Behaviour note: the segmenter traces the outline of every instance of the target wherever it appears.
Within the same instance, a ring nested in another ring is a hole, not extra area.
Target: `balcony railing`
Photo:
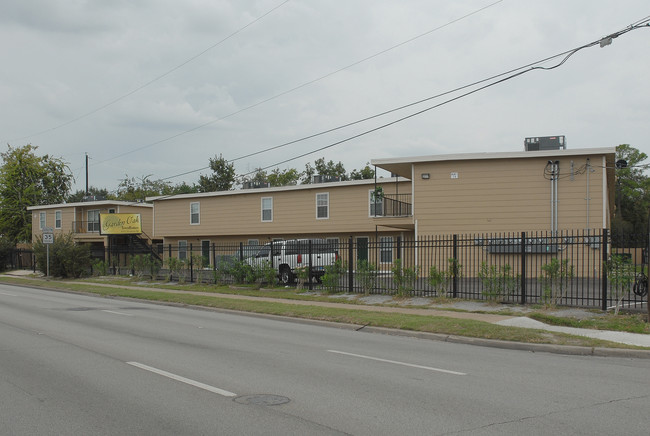
[[[72,233],[99,233],[100,229],[100,225],[99,221],[72,221]]]
[[[405,217],[412,216],[411,194],[384,194],[382,200],[375,203],[375,216],[392,217]]]

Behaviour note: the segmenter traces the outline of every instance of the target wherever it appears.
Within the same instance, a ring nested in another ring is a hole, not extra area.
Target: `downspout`
[[[586,229],[589,230],[590,228],[590,174],[591,170],[590,165],[590,160],[588,157],[586,160],[586,218]]]
[[[603,179],[603,219],[602,228],[605,229],[607,228],[607,213],[609,202],[608,196],[609,194],[607,187],[607,178],[606,157],[604,156],[602,157]]]
[[[560,178],[560,161],[556,159],[555,164],[555,184],[554,182],[555,188],[555,208],[554,206],[555,214],[555,230],[554,235],[557,236],[558,222],[558,186],[558,182]]]

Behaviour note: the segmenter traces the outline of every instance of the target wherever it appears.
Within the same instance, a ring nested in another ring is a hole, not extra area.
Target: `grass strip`
[[[90,293],[107,297],[121,297],[186,305],[208,307],[297,318],[389,328],[477,338],[529,343],[618,348],[642,349],[642,348],[607,341],[540,330],[501,326],[481,321],[444,317],[432,315],[420,315],[386,312],[376,312],[344,308],[333,308],[314,305],[296,305],[284,302],[272,302],[231,299],[208,294],[197,295],[158,291],[146,289],[126,289],[118,287],[93,286],[87,283],[80,284],[66,282],[34,280],[2,277],[0,281],[38,287],[51,288],[84,293]]]

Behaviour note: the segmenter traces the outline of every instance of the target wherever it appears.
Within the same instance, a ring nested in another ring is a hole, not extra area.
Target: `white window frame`
[[[94,209],[92,210],[88,210],[86,214],[87,218],[87,227],[86,227],[88,232],[99,232],[100,228],[100,217],[99,219],[100,210],[98,209]],[[91,213],[94,215],[96,212],[96,221],[94,218],[91,222]]]
[[[55,229],[61,229],[62,227],[62,212],[61,210],[57,210],[56,212],[55,210]]]
[[[392,236],[380,236],[380,264],[393,264],[393,250],[394,240]],[[390,254],[390,260],[384,260],[384,254]],[[388,242],[388,249],[384,246],[385,242]]]
[[[325,192],[321,193],[317,193],[316,196],[316,219],[329,219],[330,215],[329,210],[329,192]],[[319,212],[322,207],[326,208],[326,216],[319,216]],[[318,197],[323,197],[323,195],[325,200],[325,204],[323,205],[320,204],[321,198]]]
[[[382,197],[380,201],[376,201],[375,196],[375,190],[369,190],[369,217],[373,217],[378,216],[376,217],[384,216],[384,202]],[[380,209],[380,214],[376,210],[378,205]]]
[[[262,197],[261,200],[261,221],[264,222],[273,222],[273,197]],[[265,212],[269,212],[270,214],[270,218],[265,219]],[[270,201],[270,207],[265,207],[265,201]]]
[[[179,240],[178,243],[178,259],[181,260],[187,260],[187,249],[188,245],[187,244],[187,240]]]
[[[112,214],[116,213],[116,209],[114,208],[109,208],[108,211],[109,214]]]
[[[39,229],[42,230],[46,227],[46,212],[39,212]]]
[[[191,202],[190,205],[190,225],[200,225],[200,202]],[[196,206],[196,211],[192,211],[194,206]],[[196,215],[196,222],[194,222],[194,218]]]

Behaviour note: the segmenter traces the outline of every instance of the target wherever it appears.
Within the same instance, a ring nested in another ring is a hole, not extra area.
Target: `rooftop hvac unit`
[[[312,179],[313,184],[319,183],[323,183],[334,182],[340,181],[340,177],[336,176],[322,175],[314,175]]]
[[[566,143],[564,134],[559,136],[535,137],[531,137],[525,138],[524,144],[525,146],[525,151],[557,150],[566,149]]]
[[[242,183],[242,189],[249,189],[266,188],[270,187],[270,182],[264,182],[250,181],[246,181]]]

